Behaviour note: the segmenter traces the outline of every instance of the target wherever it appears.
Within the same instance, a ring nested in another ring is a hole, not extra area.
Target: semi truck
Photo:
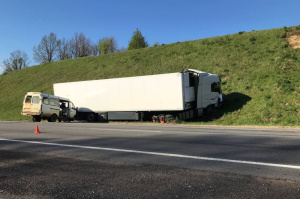
[[[168,116],[177,117],[181,120],[187,120],[202,116],[215,107],[219,107],[223,101],[220,78],[215,74],[192,69],[185,69],[181,72],[164,74],[141,76],[109,79],[59,83],[55,83],[53,86],[55,96],[64,96],[70,100],[76,105],[77,109],[76,117],[80,120],[86,120],[90,122],[98,120],[106,120],[110,121],[117,120],[163,120]]]

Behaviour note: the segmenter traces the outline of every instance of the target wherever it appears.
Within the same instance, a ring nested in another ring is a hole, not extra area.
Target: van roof
[[[40,92],[27,92],[26,96],[27,95],[40,95],[44,97],[47,97],[54,98],[58,99],[62,101],[71,101],[67,98],[61,97],[53,95]]]

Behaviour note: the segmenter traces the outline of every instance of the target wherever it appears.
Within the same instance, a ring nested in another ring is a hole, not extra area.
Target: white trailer
[[[131,77],[110,79],[61,83],[57,83],[53,85],[54,89],[54,95],[63,96],[71,100],[78,108],[77,118],[82,119],[86,119],[92,121],[102,117],[109,120],[141,120],[150,118],[154,115],[169,114],[184,120],[203,115],[203,109],[213,106],[219,106],[222,101],[222,96],[220,84],[220,79],[217,75],[191,69],[186,69],[181,72],[165,74]]]

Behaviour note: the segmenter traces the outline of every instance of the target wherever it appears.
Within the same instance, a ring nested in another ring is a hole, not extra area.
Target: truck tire
[[[144,121],[144,112],[140,112],[140,121]]]
[[[58,115],[54,114],[53,115],[52,114],[50,118],[48,118],[48,122],[56,122],[57,118],[57,116]]]
[[[95,114],[93,113],[89,113],[87,116],[87,121],[90,122],[94,122],[96,118]]]

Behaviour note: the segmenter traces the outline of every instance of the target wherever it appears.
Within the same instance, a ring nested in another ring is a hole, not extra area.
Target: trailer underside
[[[112,121],[154,121],[152,120],[158,121],[158,122],[163,120],[164,121],[168,118],[176,118],[183,121],[188,120],[199,117],[203,115],[203,109],[187,109],[189,110],[177,111],[119,111],[97,112],[99,113],[91,112],[77,112],[77,119],[80,120],[86,120],[90,122],[101,121],[99,122]]]

